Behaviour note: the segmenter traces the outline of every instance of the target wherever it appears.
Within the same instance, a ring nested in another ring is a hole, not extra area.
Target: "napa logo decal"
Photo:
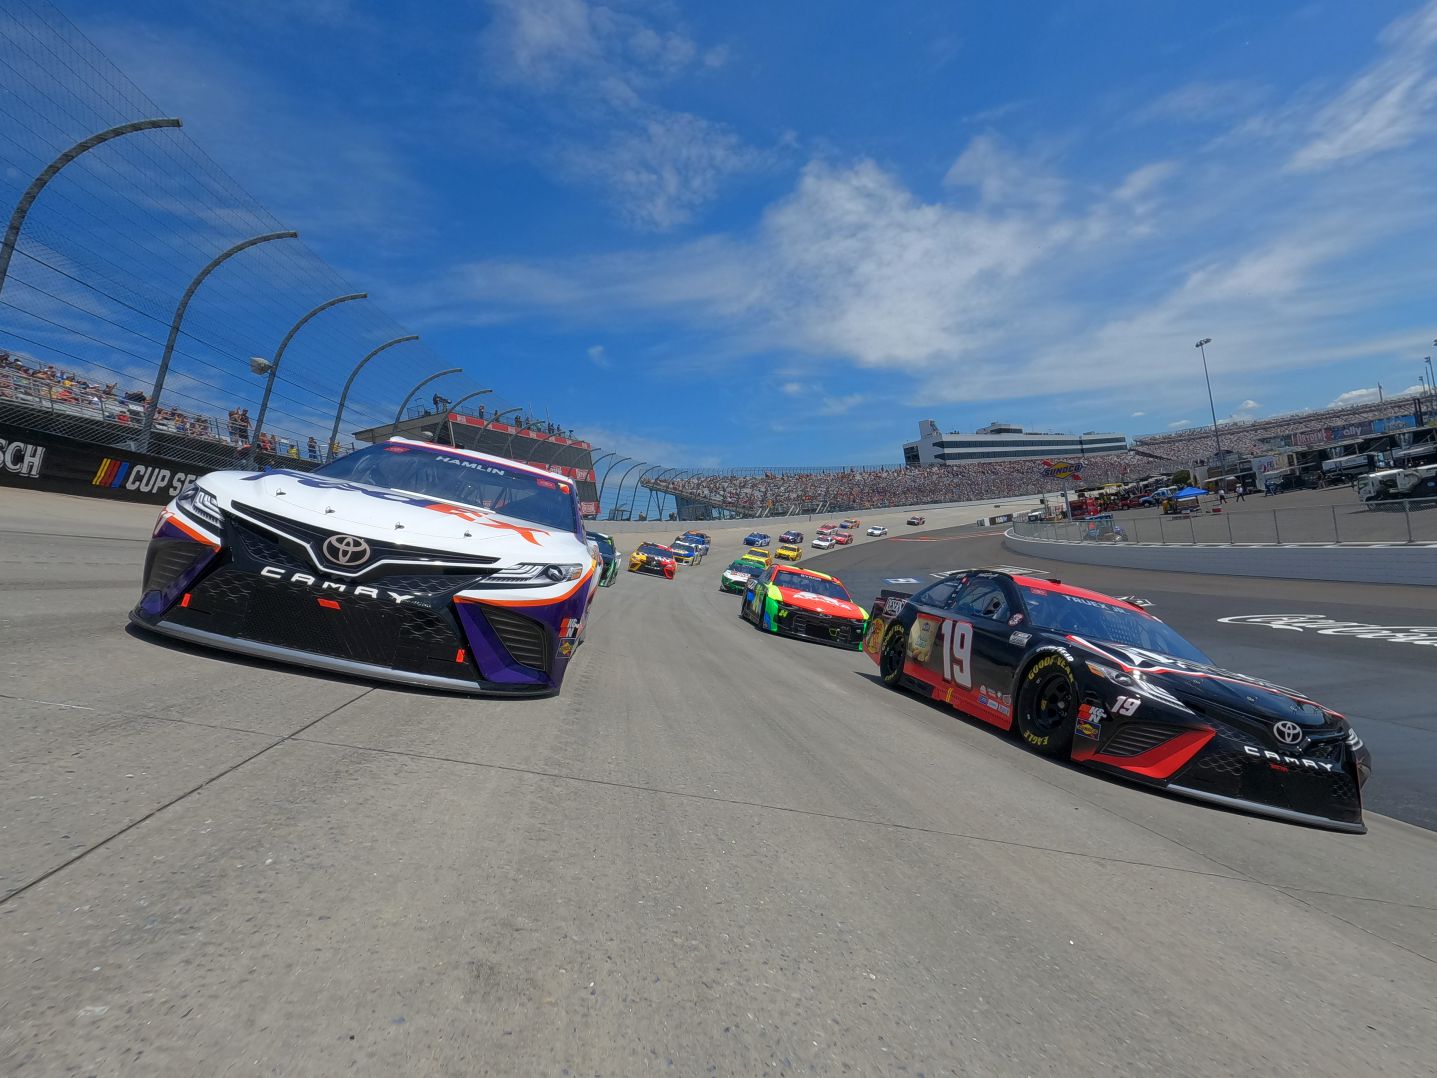
[[[122,489],[146,493],[155,493],[163,490],[171,496],[175,495],[198,476],[188,473],[175,473],[168,469],[144,465],[137,465],[127,461],[110,458],[104,458],[92,478],[91,485],[111,489]]]

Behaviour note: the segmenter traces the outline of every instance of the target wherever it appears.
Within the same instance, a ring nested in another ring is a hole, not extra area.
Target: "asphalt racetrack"
[[[562,696],[544,701],[481,701],[346,681],[163,643],[126,630],[153,510],[76,499],[4,495],[0,516],[0,1074],[193,1075],[779,1075],[1430,1075],[1437,1031],[1437,833],[1372,811],[1367,836],[1340,835],[1192,804],[1050,762],[940,706],[881,688],[863,655],[757,633],[715,583],[743,529],[718,530],[714,554],[673,581],[624,574],[599,600]],[[1152,599],[1156,610],[1220,661],[1303,688],[1349,713],[1375,752],[1372,804],[1431,822],[1431,648],[1216,622],[1229,614],[1314,611],[1379,624],[1429,624],[1431,598],[1394,589],[1066,569],[1065,578]],[[868,541],[811,562],[846,576],[862,600],[877,583],[973,562],[1010,563],[996,539],[957,532],[927,543]]]

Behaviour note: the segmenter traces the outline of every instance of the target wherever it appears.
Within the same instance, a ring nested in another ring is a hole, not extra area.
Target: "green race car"
[[[740,558],[733,561],[723,572],[720,579],[720,591],[732,593],[744,593],[751,578],[756,577],[764,571],[765,567],[752,559]]]
[[[622,557],[617,551],[613,538],[606,534],[588,530],[587,535],[597,544],[600,553],[601,567],[599,581],[599,587],[608,587],[613,585],[618,578]]]

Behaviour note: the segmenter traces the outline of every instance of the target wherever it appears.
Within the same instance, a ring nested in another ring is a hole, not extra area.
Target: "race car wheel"
[[[1018,696],[1017,728],[1025,743],[1035,751],[1047,756],[1066,757],[1070,751],[1080,699],[1070,664],[1065,656],[1054,652],[1042,656],[1026,670]]]
[[[903,670],[907,645],[906,630],[900,625],[892,625],[883,638],[880,654],[880,680],[889,687],[896,689],[901,688],[900,681]]]

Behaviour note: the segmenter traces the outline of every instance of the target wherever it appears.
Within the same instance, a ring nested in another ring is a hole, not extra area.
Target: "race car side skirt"
[[[1320,816],[1176,785],[1168,784],[1163,789],[1182,796],[1285,821],[1356,834],[1365,834],[1367,829],[1364,823],[1342,821]]]
[[[406,671],[223,635],[163,621],[152,623],[139,619],[132,614],[130,620],[137,628],[162,634],[190,643],[267,660],[317,669],[344,675],[470,695],[505,696],[551,696],[555,690],[549,685],[508,686]]]

